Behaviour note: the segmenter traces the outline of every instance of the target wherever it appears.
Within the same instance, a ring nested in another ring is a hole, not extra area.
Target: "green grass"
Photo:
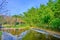
[[[18,25],[4,25],[5,28],[22,28],[29,27],[29,25],[24,24],[20,24]]]
[[[0,31],[0,37],[2,35],[2,31]]]

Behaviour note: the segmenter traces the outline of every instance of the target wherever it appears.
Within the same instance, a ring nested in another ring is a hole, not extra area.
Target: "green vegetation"
[[[15,34],[19,34],[24,31],[27,30],[28,30],[32,27],[39,28],[49,29],[55,31],[59,31],[60,33],[60,0],[56,0],[52,1],[54,0],[48,0],[50,1],[46,4],[48,5],[40,4],[40,7],[36,8],[33,7],[26,12],[23,12],[23,14],[17,15],[13,15],[10,20],[8,17],[7,20],[3,19],[0,15],[0,18],[1,20],[0,20],[4,27],[9,28],[21,28],[21,30],[15,29],[17,30],[10,30],[11,33],[15,35]],[[22,40],[59,40],[55,38],[53,38],[53,37],[49,35],[47,39],[45,34],[42,34],[34,31],[30,31],[25,37],[24,36]],[[2,32],[0,32],[0,37],[2,34]],[[1,21],[2,19],[3,21]],[[12,20],[11,21],[11,19],[12,19]],[[23,29],[22,30],[22,28],[23,28]]]
[[[50,25],[51,29],[60,31],[60,19],[56,18],[57,19],[53,19],[50,23]]]
[[[30,26],[26,24],[22,24],[14,25],[4,24],[3,26],[6,28],[26,28]]]
[[[54,37],[50,35],[47,35],[36,32],[31,30],[25,37],[24,36],[22,40],[59,40],[59,39]]]
[[[7,24],[10,24],[11,26],[9,26],[9,27],[12,27],[12,28],[21,28],[21,27],[25,27],[28,26],[28,27],[40,27],[41,28],[51,29],[51,30],[60,31],[60,0],[55,0],[53,1],[53,0],[49,0],[49,2],[47,3],[47,5],[44,5],[44,4],[40,4],[40,7],[36,8],[33,7],[26,12],[23,12],[23,14],[20,14],[20,15],[14,15],[11,18],[14,21],[10,22],[12,20],[4,22]],[[7,26],[8,27],[8,26]]]
[[[30,27],[38,27],[42,28],[40,27],[44,28],[48,28],[56,31],[60,31],[60,5],[59,7],[60,3],[60,0],[54,0],[56,1],[50,0],[49,1],[47,4],[48,5],[41,4],[39,8],[35,8],[33,7],[26,12],[23,13],[23,15],[20,15],[21,19],[25,21],[26,24],[29,24]]]
[[[45,35],[43,35],[39,33],[34,31],[30,31],[25,37],[24,36],[22,40],[46,40],[46,39]]]
[[[0,31],[0,37],[2,35],[2,31]]]

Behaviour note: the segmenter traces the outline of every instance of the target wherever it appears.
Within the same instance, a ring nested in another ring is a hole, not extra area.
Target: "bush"
[[[7,24],[7,22],[2,23],[5,24]]]
[[[15,25],[19,25],[19,21],[18,23],[17,21]]]
[[[50,27],[54,30],[56,30],[60,31],[60,19],[58,18],[53,19],[50,23]]]

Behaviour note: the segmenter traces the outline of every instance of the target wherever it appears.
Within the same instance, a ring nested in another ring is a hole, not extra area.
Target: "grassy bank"
[[[5,28],[25,28],[30,26],[25,24],[13,25],[6,24],[2,26]]]
[[[0,37],[2,35],[2,31],[0,31]]]

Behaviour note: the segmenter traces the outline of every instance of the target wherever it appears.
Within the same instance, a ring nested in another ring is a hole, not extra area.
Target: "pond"
[[[19,35],[13,35],[10,33],[6,32],[2,32],[2,40],[22,40],[23,37],[27,34],[28,30],[23,32]]]
[[[55,37],[51,35],[44,34],[34,31],[31,30],[23,39],[24,40],[60,40],[60,38]]]
[[[32,30],[26,30],[22,32],[19,34],[19,32],[18,31],[15,32],[16,34],[14,34],[10,32],[4,31],[2,32],[2,40],[60,40],[60,38],[55,37],[51,35],[48,35],[48,33],[47,34],[44,34],[45,31],[42,31],[42,30],[38,32]],[[39,32],[42,32],[42,33],[39,33]],[[19,30],[20,31],[20,30]],[[17,33],[18,33],[18,34]],[[18,35],[19,34],[19,35]]]

